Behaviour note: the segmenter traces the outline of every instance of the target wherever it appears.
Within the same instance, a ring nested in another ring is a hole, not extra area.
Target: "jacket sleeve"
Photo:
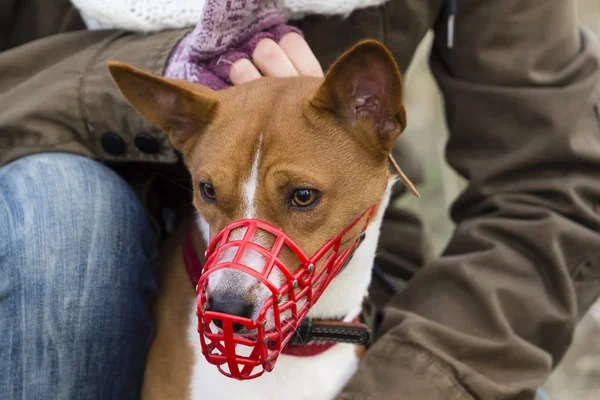
[[[125,101],[112,81],[107,69],[107,61],[118,60],[155,74],[161,74],[170,51],[186,32],[182,30],[166,31],[150,34],[141,34],[118,31],[89,31],[85,30],[49,36],[0,53],[0,166],[25,155],[42,152],[65,151],[105,160],[137,160],[171,162],[177,159],[164,134],[144,121]],[[133,138],[141,132],[153,134],[160,144],[160,152],[142,152],[133,145]]]
[[[600,293],[600,49],[596,36],[576,25],[575,2],[561,0],[533,1],[501,0],[486,2],[461,0],[453,50],[446,48],[445,25],[436,28],[436,40],[431,53],[431,67],[444,95],[450,136],[447,146],[447,161],[470,182],[451,210],[457,227],[443,255],[425,266],[385,310],[382,338],[367,353],[357,371],[337,399],[463,400],[468,399],[533,399],[536,388],[542,386],[571,343],[574,327]]]

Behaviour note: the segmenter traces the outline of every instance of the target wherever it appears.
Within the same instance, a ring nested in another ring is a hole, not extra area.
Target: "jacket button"
[[[137,148],[141,151],[148,154],[154,154],[159,152],[160,148],[160,143],[158,139],[152,135],[148,133],[138,133],[134,138],[134,143]]]
[[[114,156],[119,156],[125,153],[126,148],[126,144],[124,140],[117,134],[113,132],[107,132],[103,134],[101,140],[101,144],[104,150],[108,153]]]

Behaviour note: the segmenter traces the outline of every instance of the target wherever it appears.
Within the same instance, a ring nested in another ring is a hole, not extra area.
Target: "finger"
[[[299,75],[298,72],[286,54],[276,42],[270,39],[262,39],[257,45],[252,55],[253,62],[265,76],[286,77]]]
[[[291,32],[284,35],[281,39],[279,43],[280,46],[292,63],[300,75],[322,77],[324,76],[322,68],[316,57],[303,37],[295,32]]]
[[[250,60],[246,58],[242,58],[234,62],[231,66],[229,73],[229,77],[231,81],[234,85],[239,85],[257,79],[261,77],[260,73]]]

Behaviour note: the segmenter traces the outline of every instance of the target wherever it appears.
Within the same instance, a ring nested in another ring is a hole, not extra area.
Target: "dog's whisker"
[[[176,181],[160,173],[157,173],[157,177],[158,176],[175,184],[193,194],[193,190],[192,190]]]
[[[284,336],[282,332],[279,328],[275,327],[275,328],[281,336]],[[297,329],[292,325],[292,330],[293,328],[294,333],[298,333]],[[305,344],[301,337],[299,335],[300,339],[300,340],[303,346]]]

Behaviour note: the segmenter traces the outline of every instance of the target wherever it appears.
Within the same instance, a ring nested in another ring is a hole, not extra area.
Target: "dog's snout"
[[[247,318],[251,318],[253,310],[252,304],[242,300],[227,298],[209,298],[207,305],[207,311],[211,311]],[[239,323],[233,323],[232,326],[234,332],[238,332],[244,329],[244,325]],[[217,327],[222,328],[223,326],[222,320],[218,319],[214,319],[213,321]]]

